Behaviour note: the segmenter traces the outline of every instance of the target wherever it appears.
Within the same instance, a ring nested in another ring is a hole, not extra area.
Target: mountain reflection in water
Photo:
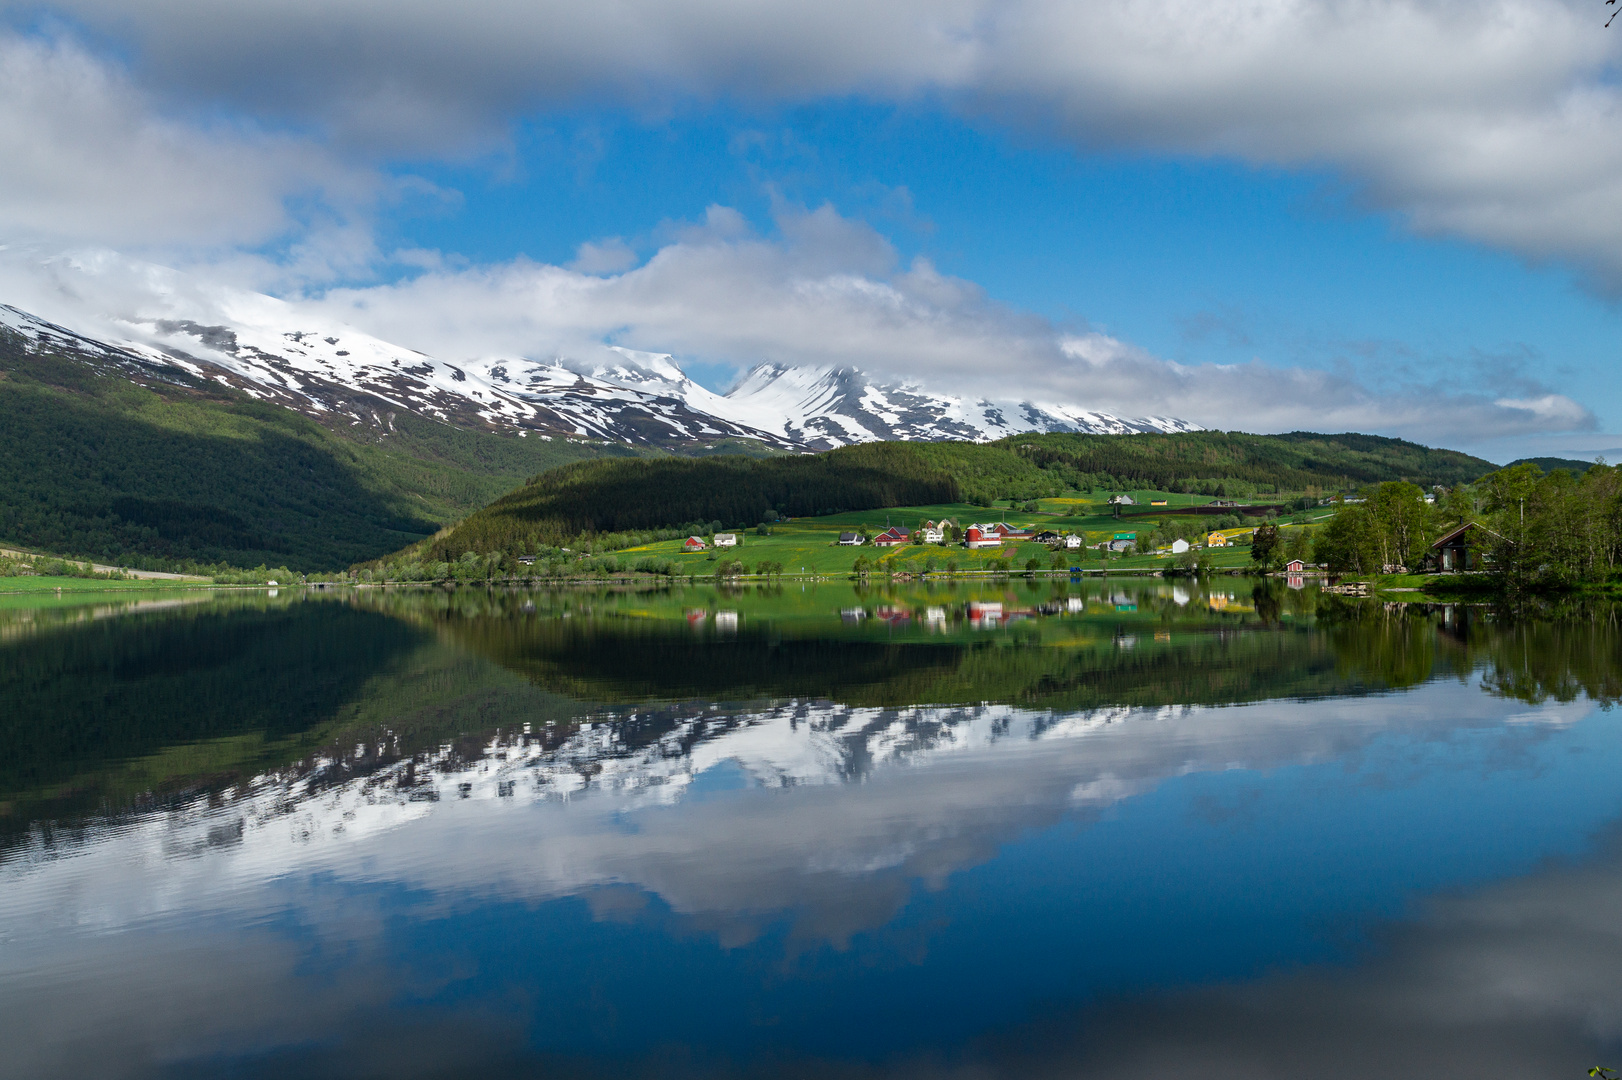
[[[1151,583],[862,592],[842,587],[649,594],[393,592],[334,599],[240,597],[161,610],[0,614],[0,1041],[0,1076],[945,1074],[1134,1076],[1165,1069],[1239,1075],[1577,1075],[1618,1041],[1621,865],[1609,838],[1618,813],[1618,612],[1590,605],[1530,620],[1480,609],[1364,604],[1292,589]]]

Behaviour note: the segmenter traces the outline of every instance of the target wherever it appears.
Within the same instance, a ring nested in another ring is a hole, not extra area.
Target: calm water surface
[[[1383,605],[1222,579],[1217,584],[1087,583],[859,590],[845,586],[637,594],[441,592],[245,595],[0,609],[0,1075],[20,1077],[1029,1077],[1573,1077],[1622,1055],[1622,735],[1610,703],[1622,693],[1622,612],[1597,605],[1517,617],[1483,608]]]

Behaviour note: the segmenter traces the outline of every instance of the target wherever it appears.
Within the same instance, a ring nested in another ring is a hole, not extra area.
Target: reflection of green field
[[[194,589],[208,586],[208,582],[167,580],[163,579],[111,580],[87,578],[35,576],[0,577],[0,594],[21,594],[55,593],[59,590],[65,593],[102,593],[143,592],[155,589]]]

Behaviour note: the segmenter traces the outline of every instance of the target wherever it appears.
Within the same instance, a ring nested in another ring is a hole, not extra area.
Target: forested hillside
[[[448,561],[467,551],[487,552],[561,545],[580,535],[674,526],[689,522],[756,523],[778,516],[814,516],[833,512],[956,500],[959,486],[950,473],[926,460],[915,443],[871,443],[810,455],[761,459],[731,455],[694,459],[673,458],[601,460],[577,463],[546,472],[413,551],[422,558]]]
[[[973,501],[989,507],[995,499],[1032,499],[1077,490],[1151,487],[1237,495],[1308,490],[1353,490],[1372,482],[1407,478],[1425,484],[1456,484],[1494,469],[1493,464],[1467,455],[1374,436],[1295,434],[1275,437],[1215,432],[1118,436],[1059,435],[1019,436],[989,444],[954,442],[866,443],[814,455],[758,460],[722,456],[699,460],[668,459],[583,462],[544,473],[447,532],[412,548],[404,558],[449,562],[468,552],[531,552],[591,535],[709,524],[743,528],[779,516],[795,517],[898,506]]]
[[[1438,484],[1450,486],[1474,480],[1497,467],[1491,462],[1455,451],[1426,447],[1403,440],[1351,433],[1332,435],[1303,432],[1266,436],[1234,432],[1208,431],[1170,435],[1152,434],[1113,436],[1060,434],[1017,436],[998,442],[1056,477],[1064,476],[1084,485],[1143,487],[1174,491],[1196,490],[1201,480],[1237,481],[1257,491],[1353,489],[1371,483],[1400,480],[1427,486]]]
[[[178,562],[286,565],[299,570],[335,569],[397,549],[488,502],[537,471],[584,457],[631,450],[466,431],[401,412],[388,433],[338,433],[296,413],[193,378],[178,368],[153,371],[138,384],[127,371],[98,368],[82,359],[28,353],[21,339],[0,330],[0,540],[59,554],[152,566]]]

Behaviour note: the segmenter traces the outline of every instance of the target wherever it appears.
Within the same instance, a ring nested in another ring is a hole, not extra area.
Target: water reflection
[[[1239,1075],[1461,1072],[1488,1052],[1544,1069],[1613,1040],[1614,990],[1589,984],[1617,953],[1615,904],[1587,907],[1616,876],[1609,854],[1572,868],[1622,808],[1613,778],[1622,752],[1604,706],[1616,696],[1616,618],[1604,608],[1528,624],[1472,609],[1395,608],[1264,589],[1236,595],[1161,582],[1139,591],[1002,590],[634,595],[418,593],[319,601],[261,599],[32,631],[0,651],[7,744],[24,764],[5,774],[6,846],[0,853],[0,1030],[14,1075],[465,1075],[851,1072],[1134,1075],[1165,1066]],[[1460,893],[1389,929],[1421,896]]]

